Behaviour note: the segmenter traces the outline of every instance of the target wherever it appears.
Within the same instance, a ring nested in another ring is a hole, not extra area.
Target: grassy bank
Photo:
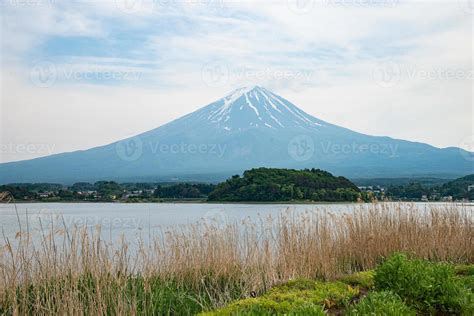
[[[398,316],[427,314],[458,315],[474,315],[474,265],[463,265],[459,266],[443,263],[434,263],[426,260],[410,259],[404,254],[395,254],[374,270],[352,274],[331,282],[318,281],[306,279],[293,280],[274,287],[266,293],[258,297],[238,300],[223,308],[200,314],[204,316],[247,315],[324,315],[328,314],[345,315],[383,315]]]
[[[338,280],[345,275],[374,269],[395,252],[404,252],[415,258],[458,265],[474,263],[474,230],[472,209],[454,205],[436,206],[432,205],[423,210],[409,204],[375,204],[354,207],[354,211],[347,214],[331,214],[323,210],[301,214],[285,213],[276,218],[266,218],[257,223],[248,221],[226,225],[203,223],[164,231],[151,242],[134,245],[122,240],[111,244],[101,239],[100,231],[91,231],[83,228],[45,227],[41,240],[32,239],[27,227],[21,227],[15,239],[5,239],[1,257],[1,277],[0,281],[2,314],[162,314],[185,315],[216,311],[243,298],[255,296],[261,298],[285,296],[280,287],[290,280],[307,279],[309,286],[315,286],[313,280],[326,281]],[[320,291],[318,298],[327,299],[326,293],[341,294],[340,299],[345,305],[335,302],[333,307],[340,311],[355,298],[369,290],[357,284],[350,285],[345,281],[336,281]],[[380,289],[366,300],[380,300],[386,295],[387,301],[404,300],[403,293],[388,297],[387,291],[394,292],[391,286]],[[290,281],[287,290],[296,298],[306,297],[294,292]],[[324,301],[321,306],[330,310]]]

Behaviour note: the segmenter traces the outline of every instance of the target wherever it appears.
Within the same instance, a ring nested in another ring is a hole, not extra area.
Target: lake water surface
[[[203,221],[220,225],[248,219],[256,221],[269,216],[276,217],[282,212],[298,213],[303,212],[317,212],[326,210],[335,213],[351,212],[356,207],[367,207],[368,204],[354,204],[350,203],[334,204],[218,204],[196,203],[139,203],[135,204],[115,203],[21,203],[16,205],[17,211],[14,204],[0,204],[0,212],[1,228],[5,237],[13,239],[20,229],[19,222],[24,231],[28,225],[28,230],[34,234],[40,234],[43,226],[43,231],[47,230],[53,222],[55,228],[79,226],[86,226],[94,229],[100,225],[103,234],[114,239],[122,234],[129,240],[142,236],[152,236],[162,228],[174,227]],[[428,203],[415,203],[416,209],[423,210]]]

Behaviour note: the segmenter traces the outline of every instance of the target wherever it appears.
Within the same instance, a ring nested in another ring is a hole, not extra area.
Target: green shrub
[[[353,286],[358,286],[362,288],[369,289],[370,289],[374,287],[374,275],[375,275],[374,271],[362,271],[364,272],[360,272],[345,276],[340,279],[340,281]]]
[[[472,310],[472,295],[459,281],[455,276],[454,270],[452,266],[444,264],[437,264],[422,260],[409,260],[404,254],[395,254],[384,263],[376,269],[376,273],[374,278],[376,290],[389,290],[400,296],[409,305],[423,312],[433,313],[438,312],[461,314]]]
[[[416,312],[406,305],[401,298],[397,295],[389,291],[382,291],[380,292],[371,292],[357,304],[349,309],[347,314],[353,316],[364,315],[373,315],[396,316],[416,316]]]

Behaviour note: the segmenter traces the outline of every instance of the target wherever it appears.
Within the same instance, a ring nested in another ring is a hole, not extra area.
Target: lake
[[[18,211],[19,221],[13,204],[0,204],[1,227],[5,237],[13,239],[19,230],[19,222],[24,231],[28,225],[29,230],[33,235],[41,233],[41,225],[45,231],[53,223],[55,228],[79,226],[86,226],[92,229],[100,225],[104,236],[114,239],[123,234],[127,240],[133,240],[140,236],[144,237],[152,235],[164,228],[190,224],[203,221],[217,225],[243,220],[247,218],[255,221],[270,216],[275,217],[283,211],[296,213],[310,211],[322,211],[326,210],[335,213],[352,212],[355,206],[360,207],[365,207],[369,204],[354,204],[350,203],[332,204],[218,204],[196,203],[138,203],[134,204],[116,203],[21,203],[16,205]],[[427,203],[414,203],[417,208],[422,212]]]

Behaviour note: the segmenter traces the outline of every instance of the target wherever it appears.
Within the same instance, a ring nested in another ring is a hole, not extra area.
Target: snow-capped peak
[[[309,115],[288,101],[260,86],[251,86],[237,89],[233,91],[223,98],[207,107],[207,119],[213,123],[227,131],[238,130],[262,127],[260,128],[279,129],[292,127],[311,128],[316,128],[321,127],[323,122]]]

